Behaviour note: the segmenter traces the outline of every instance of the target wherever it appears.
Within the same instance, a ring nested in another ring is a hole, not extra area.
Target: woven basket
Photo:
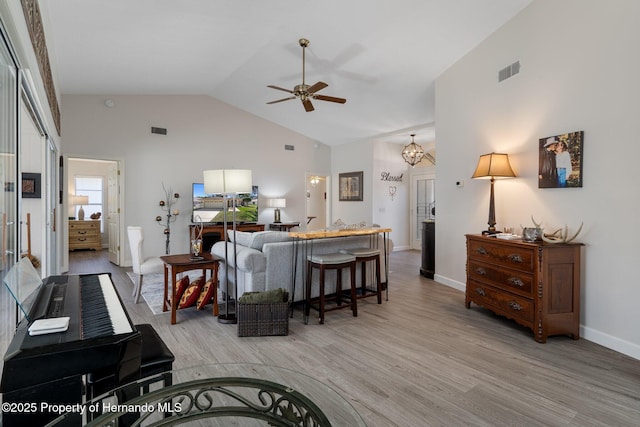
[[[263,303],[259,304],[245,303],[238,303],[238,312],[237,316],[238,322],[238,337],[256,336],[288,335],[289,317],[289,305],[286,301],[282,303]]]

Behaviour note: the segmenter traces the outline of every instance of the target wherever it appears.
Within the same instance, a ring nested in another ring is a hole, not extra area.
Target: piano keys
[[[0,387],[4,402],[40,402],[69,404],[82,403],[83,397],[82,376],[90,372],[112,370],[119,386],[139,377],[141,350],[140,333],[136,330],[108,274],[90,274],[86,275],[52,276],[45,278],[29,318],[33,321],[23,320],[18,326],[4,358],[4,365]],[[66,287],[60,316],[70,316],[69,329],[65,332],[34,336],[29,335],[28,328],[36,319],[45,317],[50,308],[54,287],[60,285]],[[3,425],[42,425],[55,418],[55,414],[38,413],[28,415],[3,413]],[[79,426],[80,422],[79,416],[76,420]]]

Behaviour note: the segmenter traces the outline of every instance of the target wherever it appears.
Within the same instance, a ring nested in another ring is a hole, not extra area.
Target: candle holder
[[[166,212],[165,218],[164,222],[162,216],[158,215],[155,219],[160,226],[164,227],[163,232],[166,235],[165,250],[166,255],[170,254],[170,236],[171,232],[170,229],[171,223],[175,222],[179,214],[179,210],[173,208],[180,196],[178,193],[173,193],[171,186],[167,189],[164,184],[162,184],[166,197],[166,199],[159,202],[161,209]]]

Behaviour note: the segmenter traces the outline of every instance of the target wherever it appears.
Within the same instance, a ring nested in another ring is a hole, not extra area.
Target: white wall
[[[537,0],[444,73],[436,82],[436,132],[438,143],[437,179],[438,215],[436,262],[437,280],[464,290],[465,274],[465,233],[476,233],[487,227],[489,184],[486,180],[470,180],[479,155],[493,151],[509,153],[518,178],[496,182],[496,215],[499,227],[530,225],[532,215],[549,230],[566,225],[573,231],[584,221],[584,228],[578,240],[585,244],[582,258],[581,333],[583,337],[640,359],[640,312],[637,308],[640,292],[635,265],[638,261],[636,213],[640,207],[637,165],[640,152],[637,135],[640,57],[637,53],[640,36],[640,2],[633,0]],[[538,138],[580,130],[584,130],[583,188],[563,189],[537,189]],[[516,61],[521,63],[521,73],[501,83],[497,82],[498,70]],[[455,181],[465,179],[465,187],[455,189]]]
[[[171,226],[171,251],[175,254],[188,251],[188,225],[190,221],[191,197],[191,182],[203,182],[202,170],[238,168],[253,170],[253,182],[260,187],[259,223],[273,222],[273,209],[266,208],[266,199],[272,197],[286,197],[288,206],[282,210],[282,221],[299,221],[305,224],[305,175],[307,171],[330,175],[329,147],[206,96],[92,96],[64,95],[62,101],[64,138],[63,153],[67,156],[126,160],[124,173],[125,185],[124,225],[139,225],[145,228],[145,256],[164,254],[164,229],[156,224],[155,217],[164,213],[159,206],[159,201],[165,199],[162,183],[181,195],[176,207],[181,212],[176,223]],[[149,133],[152,126],[167,128],[167,136]],[[109,109],[103,102],[111,98],[116,105]],[[284,151],[284,144],[295,145],[295,151]],[[124,253],[128,260],[128,247]]]

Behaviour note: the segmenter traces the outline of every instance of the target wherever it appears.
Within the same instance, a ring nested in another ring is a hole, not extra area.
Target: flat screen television
[[[192,215],[191,219],[194,224],[199,222],[221,224],[224,222],[224,208],[225,200],[229,206],[227,213],[227,222],[233,221],[232,205],[233,203],[231,198],[226,198],[221,194],[205,194],[203,183],[192,183]],[[258,221],[258,186],[253,185],[251,193],[239,194],[236,197],[236,223],[250,223]]]

